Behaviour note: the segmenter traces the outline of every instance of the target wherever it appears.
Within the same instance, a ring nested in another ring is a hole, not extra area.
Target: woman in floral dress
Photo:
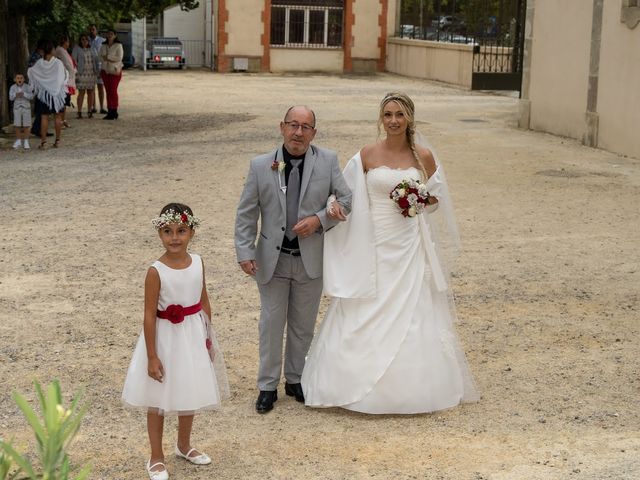
[[[87,95],[87,116],[91,118],[95,100],[95,89],[97,78],[99,71],[99,64],[97,52],[92,48],[87,34],[82,34],[79,39],[79,44],[74,47],[72,55],[77,65],[76,86],[78,90],[78,109],[77,118],[82,118],[82,110],[85,94]]]

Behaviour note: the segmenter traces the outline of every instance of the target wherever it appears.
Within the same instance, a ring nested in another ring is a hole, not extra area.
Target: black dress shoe
[[[262,414],[268,412],[273,409],[274,403],[277,399],[277,390],[275,391],[260,391],[259,395],[257,399],[255,407],[257,412]]]
[[[292,384],[285,382],[285,393],[289,396],[295,396],[296,401],[304,403],[305,399],[304,398],[304,394],[300,383]]]

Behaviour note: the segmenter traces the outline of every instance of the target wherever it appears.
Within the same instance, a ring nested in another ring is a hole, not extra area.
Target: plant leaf
[[[3,442],[0,446],[6,453],[19,467],[22,471],[29,475],[29,478],[36,480],[36,477],[32,466],[28,460],[21,455],[10,445]]]
[[[91,471],[91,465],[85,465],[82,469],[78,475],[75,480],[82,480],[86,479]]]
[[[45,401],[43,392],[41,386],[38,382],[34,380],[34,384],[35,388],[41,408],[42,411],[44,411],[45,405]]]
[[[42,445],[46,440],[46,434],[44,429],[40,422],[40,421],[35,412],[23,396],[16,392],[14,392],[12,396],[14,400],[23,413],[28,422],[34,431],[39,444]]]

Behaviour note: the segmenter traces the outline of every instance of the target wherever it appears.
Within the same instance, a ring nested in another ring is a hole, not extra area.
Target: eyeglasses
[[[290,130],[294,132],[298,130],[300,128],[302,128],[303,133],[308,133],[314,130],[315,129],[314,127],[307,124],[301,124],[297,122],[293,121],[286,122],[286,120],[284,123]]]

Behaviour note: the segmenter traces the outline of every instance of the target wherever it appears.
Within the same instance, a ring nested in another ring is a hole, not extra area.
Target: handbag
[[[107,73],[113,75],[119,75],[121,71],[122,67],[115,63],[108,61],[104,63],[104,68],[106,72]]]

